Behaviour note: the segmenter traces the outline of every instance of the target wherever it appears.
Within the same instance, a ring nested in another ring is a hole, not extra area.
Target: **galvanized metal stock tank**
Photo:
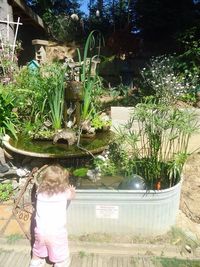
[[[68,208],[68,233],[74,235],[79,235],[96,233],[121,234],[131,234],[145,236],[150,236],[164,234],[176,223],[176,217],[178,213],[180,200],[181,182],[180,182],[171,188],[157,191],[152,190],[148,191],[144,190],[77,190],[76,199],[72,201]]]

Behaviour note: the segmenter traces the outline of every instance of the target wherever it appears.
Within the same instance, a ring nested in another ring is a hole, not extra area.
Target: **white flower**
[[[101,155],[99,155],[95,158],[102,160],[102,161],[106,161],[105,157]]]
[[[74,14],[71,15],[71,19],[76,21],[80,20],[79,19],[78,15],[74,13]]]

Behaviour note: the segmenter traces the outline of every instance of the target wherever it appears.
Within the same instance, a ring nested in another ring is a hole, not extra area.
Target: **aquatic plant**
[[[80,72],[80,80],[83,84],[83,102],[81,116],[83,121],[84,120],[90,118],[92,113],[92,112],[96,111],[95,110],[94,102],[95,104],[94,95],[95,88],[100,82],[100,80],[96,72],[96,66],[94,72],[93,65],[93,64],[97,64],[98,61],[99,63],[100,54],[100,50],[102,41],[102,37],[99,31],[91,31],[87,39],[84,48],[83,57],[82,59],[80,51],[81,50],[77,49],[79,61],[80,67],[81,65]],[[89,51],[94,50],[96,43],[96,39],[98,42],[98,48],[97,53],[93,56],[89,55]],[[96,34],[97,36],[94,35]]]
[[[58,64],[54,64],[56,65],[51,65],[51,67],[48,71],[48,75],[51,75],[48,79],[50,83],[47,95],[47,101],[49,105],[50,109],[50,117],[52,122],[52,126],[54,130],[61,129],[62,127],[63,117],[64,97],[64,84],[65,70]]]
[[[157,99],[151,98],[145,98],[144,102],[139,104],[135,107],[127,124],[117,130],[116,139],[110,146],[110,158],[118,168],[118,170],[126,176],[133,174],[137,174],[144,178],[146,183],[147,188],[154,189],[158,187],[165,188],[173,186],[180,181],[184,164],[187,159],[189,154],[188,150],[188,146],[191,135],[199,130],[199,126],[196,119],[196,115],[194,111],[189,109],[179,109],[174,106],[167,106],[162,102],[157,104]]]

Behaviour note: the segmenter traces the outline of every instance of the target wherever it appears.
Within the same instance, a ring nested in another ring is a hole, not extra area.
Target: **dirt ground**
[[[181,196],[180,213],[178,217],[177,224],[179,226],[182,228],[187,228],[195,234],[200,240],[200,153],[197,153],[190,156],[185,166],[183,176],[183,180],[181,192]]]
[[[199,153],[191,156],[190,157],[187,162],[185,166],[184,173],[182,188],[181,197],[181,210],[193,221],[197,223],[200,223],[200,155]]]

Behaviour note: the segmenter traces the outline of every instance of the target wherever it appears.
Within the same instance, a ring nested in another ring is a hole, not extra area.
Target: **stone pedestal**
[[[46,53],[46,46],[48,46],[49,42],[45,40],[35,39],[31,41],[33,42],[32,43],[35,47],[35,60],[40,64],[46,62],[47,58]]]

